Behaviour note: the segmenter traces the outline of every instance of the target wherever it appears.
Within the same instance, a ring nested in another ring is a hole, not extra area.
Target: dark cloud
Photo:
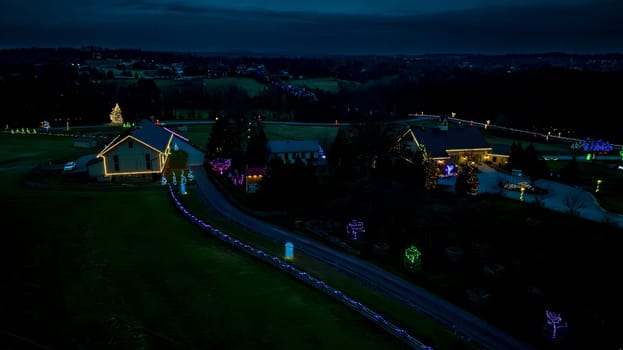
[[[435,52],[510,53],[561,51],[584,53],[623,52],[623,2],[615,1],[592,5],[583,4],[563,6],[539,5],[474,9],[415,15],[391,16],[330,14],[314,12],[291,12],[256,9],[242,10],[193,5],[189,3],[142,1],[116,2],[109,15],[85,17],[67,23],[57,20],[33,23],[13,20],[3,21],[0,25],[0,44],[5,47],[98,45],[108,47],[125,47],[160,50],[205,51],[237,50],[269,52],[283,54],[410,54]]]

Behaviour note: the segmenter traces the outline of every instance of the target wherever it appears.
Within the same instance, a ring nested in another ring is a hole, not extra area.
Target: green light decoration
[[[408,269],[413,271],[418,269],[421,265],[421,253],[416,247],[412,245],[405,250],[404,257],[404,263],[405,265]]]
[[[623,159],[623,150],[622,148],[619,152],[619,154],[621,158],[622,161]]]

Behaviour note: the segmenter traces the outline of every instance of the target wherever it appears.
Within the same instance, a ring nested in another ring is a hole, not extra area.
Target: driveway
[[[180,150],[185,151],[188,155],[187,163],[189,167],[198,166],[202,166],[204,162],[204,154],[185,141],[175,136],[172,142],[173,143],[172,148],[176,143]]]
[[[623,215],[609,212],[602,208],[591,193],[580,188],[549,180],[543,179],[536,180],[533,184],[537,187],[547,190],[547,194],[535,196],[526,192],[523,197],[519,191],[504,191],[499,186],[500,182],[518,183],[522,181],[528,181],[528,177],[516,176],[499,171],[486,165],[480,165],[478,176],[480,182],[479,193],[495,193],[511,199],[520,200],[527,202],[533,202],[537,200],[541,202],[545,208],[569,214],[570,206],[575,208],[579,216],[597,222],[609,222],[618,227],[623,229]],[[450,191],[454,191],[454,186],[456,177],[441,178],[438,184],[448,185]]]

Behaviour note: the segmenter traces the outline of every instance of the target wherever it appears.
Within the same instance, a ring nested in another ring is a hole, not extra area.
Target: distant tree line
[[[187,71],[205,75],[207,67],[217,61],[231,68],[237,64],[257,65],[266,63],[268,73],[287,69],[291,76],[336,78],[359,82],[359,86],[340,84],[337,92],[314,89],[317,100],[298,98],[270,84],[256,96],[250,96],[244,89],[234,86],[218,89],[204,89],[200,80],[185,82],[183,88],[164,89],[151,80],[133,76],[128,77],[130,83],[119,83],[94,68],[79,69],[77,64],[90,52],[82,52],[71,60],[71,54],[63,51],[57,57],[40,64],[29,61],[22,63],[9,60],[0,66],[0,92],[16,112],[1,116],[1,122],[16,127],[38,125],[43,119],[62,124],[67,120],[82,124],[96,124],[104,122],[115,103],[119,103],[129,121],[145,117],[170,118],[178,110],[188,111],[185,116],[200,117],[195,111],[207,111],[211,118],[224,114],[245,118],[259,110],[264,111],[269,118],[287,116],[286,120],[326,122],[341,121],[389,120],[406,117],[409,113],[446,114],[454,111],[458,117],[483,122],[488,119],[494,124],[532,130],[557,130],[564,135],[583,139],[587,137],[614,142],[620,137],[614,128],[604,127],[617,109],[618,90],[611,88],[623,84],[623,72],[584,71],[551,67],[541,67],[510,72],[503,70],[479,70],[443,64],[435,65],[431,60],[418,64],[387,58],[287,58],[182,56]],[[124,54],[146,57],[147,53],[135,50]],[[151,65],[148,59],[134,63],[141,67]]]

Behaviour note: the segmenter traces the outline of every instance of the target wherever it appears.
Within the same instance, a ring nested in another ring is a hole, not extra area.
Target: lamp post
[[[601,179],[597,179],[596,182],[596,184],[595,193],[599,192],[600,188],[600,183],[601,185],[602,181]]]

